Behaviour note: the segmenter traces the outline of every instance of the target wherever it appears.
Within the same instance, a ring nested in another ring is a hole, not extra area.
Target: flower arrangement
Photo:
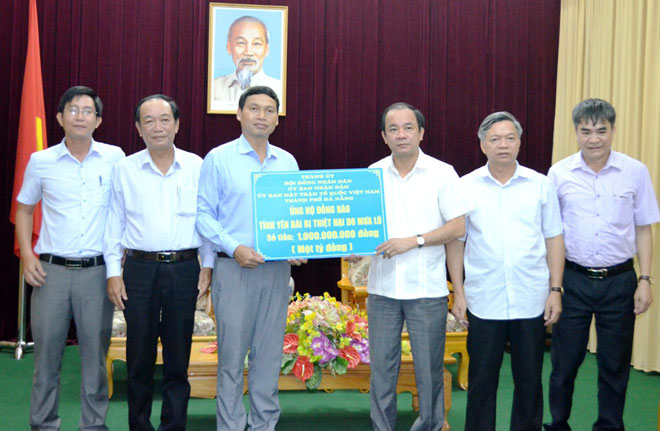
[[[325,292],[323,296],[311,296],[307,293],[301,296],[298,292],[293,296],[288,308],[281,367],[281,374],[292,373],[311,390],[317,389],[322,381],[322,369],[328,370],[333,374],[345,374],[348,369],[354,368],[361,363],[369,364],[368,325],[366,316],[355,312],[351,307],[343,304]],[[217,341],[201,349],[205,353],[217,353]],[[248,363],[246,355],[245,364],[246,369]]]
[[[313,296],[296,294],[289,305],[285,332],[281,373],[286,374],[291,372],[311,390],[318,388],[321,382],[323,369],[329,370],[332,374],[345,374],[349,368],[354,368],[361,362],[369,364],[369,352],[367,336],[368,323],[366,317],[358,314],[350,307],[339,302],[326,292],[323,296]]]

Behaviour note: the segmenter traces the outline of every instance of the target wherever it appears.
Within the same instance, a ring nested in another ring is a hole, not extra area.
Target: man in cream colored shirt
[[[419,416],[411,428],[412,431],[441,430],[444,422],[443,368],[448,293],[445,265],[445,243],[464,235],[464,215],[468,210],[468,205],[457,191],[458,176],[451,166],[423,153],[419,147],[424,135],[425,118],[420,111],[405,103],[395,103],[384,111],[381,121],[382,138],[393,153],[369,167],[382,168],[388,233],[389,240],[378,246],[370,266],[368,286],[368,303],[371,374],[371,419],[375,431],[391,431],[395,429],[396,417],[396,385],[401,356],[401,335],[404,323],[410,336],[419,400]]]

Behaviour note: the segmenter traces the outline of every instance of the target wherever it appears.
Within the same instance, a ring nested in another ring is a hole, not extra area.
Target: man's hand
[[[545,304],[544,319],[544,324],[546,327],[551,325],[557,322],[562,312],[561,293],[557,292],[550,292]]]
[[[108,299],[120,310],[124,310],[125,308],[123,301],[128,299],[125,288],[125,285],[121,276],[116,276],[108,278],[107,285]]]
[[[466,315],[467,308],[467,304],[464,295],[459,295],[454,291],[454,298],[451,312],[455,317],[460,324],[466,328],[468,328],[469,324]]]
[[[23,272],[25,279],[31,286],[36,287],[40,287],[44,285],[46,280],[46,273],[44,270],[40,260],[38,259],[30,252],[22,256],[23,262]]]
[[[240,245],[235,249],[233,257],[241,267],[248,268],[256,268],[260,264],[266,263],[265,262],[264,258],[253,249],[244,245]]]
[[[639,280],[637,288],[634,295],[634,314],[639,315],[647,311],[652,302],[651,286],[649,280]]]
[[[25,280],[34,287],[40,287],[44,285],[46,280],[46,274],[40,261],[34,254],[32,248],[32,238],[33,216],[36,205],[27,205],[17,201],[15,220],[15,232],[16,238],[20,246],[21,257],[23,261],[23,272]]]
[[[343,257],[345,258],[343,259],[352,264],[359,262],[363,257],[363,256],[352,254],[348,256]]]
[[[390,258],[400,254],[406,253],[408,251],[418,246],[416,237],[409,237],[405,238],[392,238],[376,247],[376,254],[383,254],[383,258]]]
[[[198,284],[198,289],[199,293],[197,298],[199,299],[205,295],[208,290],[211,283],[212,274],[213,268],[201,268],[200,270]]]
[[[300,266],[307,263],[308,261],[308,259],[288,259],[289,264],[296,266]]]

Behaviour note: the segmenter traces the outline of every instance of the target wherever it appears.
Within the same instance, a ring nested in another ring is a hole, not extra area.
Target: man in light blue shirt
[[[241,122],[242,134],[238,139],[215,148],[206,156],[201,171],[198,196],[197,228],[200,234],[213,243],[217,251],[212,288],[212,297],[216,316],[218,349],[217,430],[244,430],[247,423],[252,431],[274,431],[280,412],[277,395],[287,308],[289,296],[290,263],[298,265],[304,261],[267,261],[254,250],[255,235],[252,217],[252,172],[281,171],[298,171],[298,165],[291,154],[270,144],[268,140],[278,123],[279,100],[272,88],[260,86],[250,88],[240,97],[237,118]],[[248,417],[242,402],[244,360],[249,348],[248,386],[251,409]]]
[[[556,192],[548,178],[517,163],[522,127],[509,112],[496,112],[486,117],[479,128],[480,147],[489,160],[486,165],[461,178],[461,183],[466,193],[473,201],[473,208],[466,218],[466,238],[456,243],[459,248],[465,247],[464,259],[465,277],[464,286],[459,277],[453,276],[455,297],[452,312],[460,320],[465,321],[466,308],[469,324],[467,346],[470,357],[469,383],[465,431],[495,431],[496,398],[499,374],[506,341],[511,344],[511,361],[515,387],[511,420],[511,431],[540,430],[542,425],[543,405],[541,376],[544,348],[545,326],[555,323],[561,312],[561,285],[564,257],[561,220]],[[447,258],[451,275],[462,274],[462,261]],[[448,251],[457,245],[450,244]]]

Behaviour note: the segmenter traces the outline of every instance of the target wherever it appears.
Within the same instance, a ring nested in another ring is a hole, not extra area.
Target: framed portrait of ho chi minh
[[[207,89],[207,112],[211,114],[233,114],[237,112],[239,98],[250,86],[267,86],[273,89],[279,98],[279,115],[284,116],[286,112],[286,75],[288,8],[284,6],[276,6],[210,3],[209,18],[208,68]]]

